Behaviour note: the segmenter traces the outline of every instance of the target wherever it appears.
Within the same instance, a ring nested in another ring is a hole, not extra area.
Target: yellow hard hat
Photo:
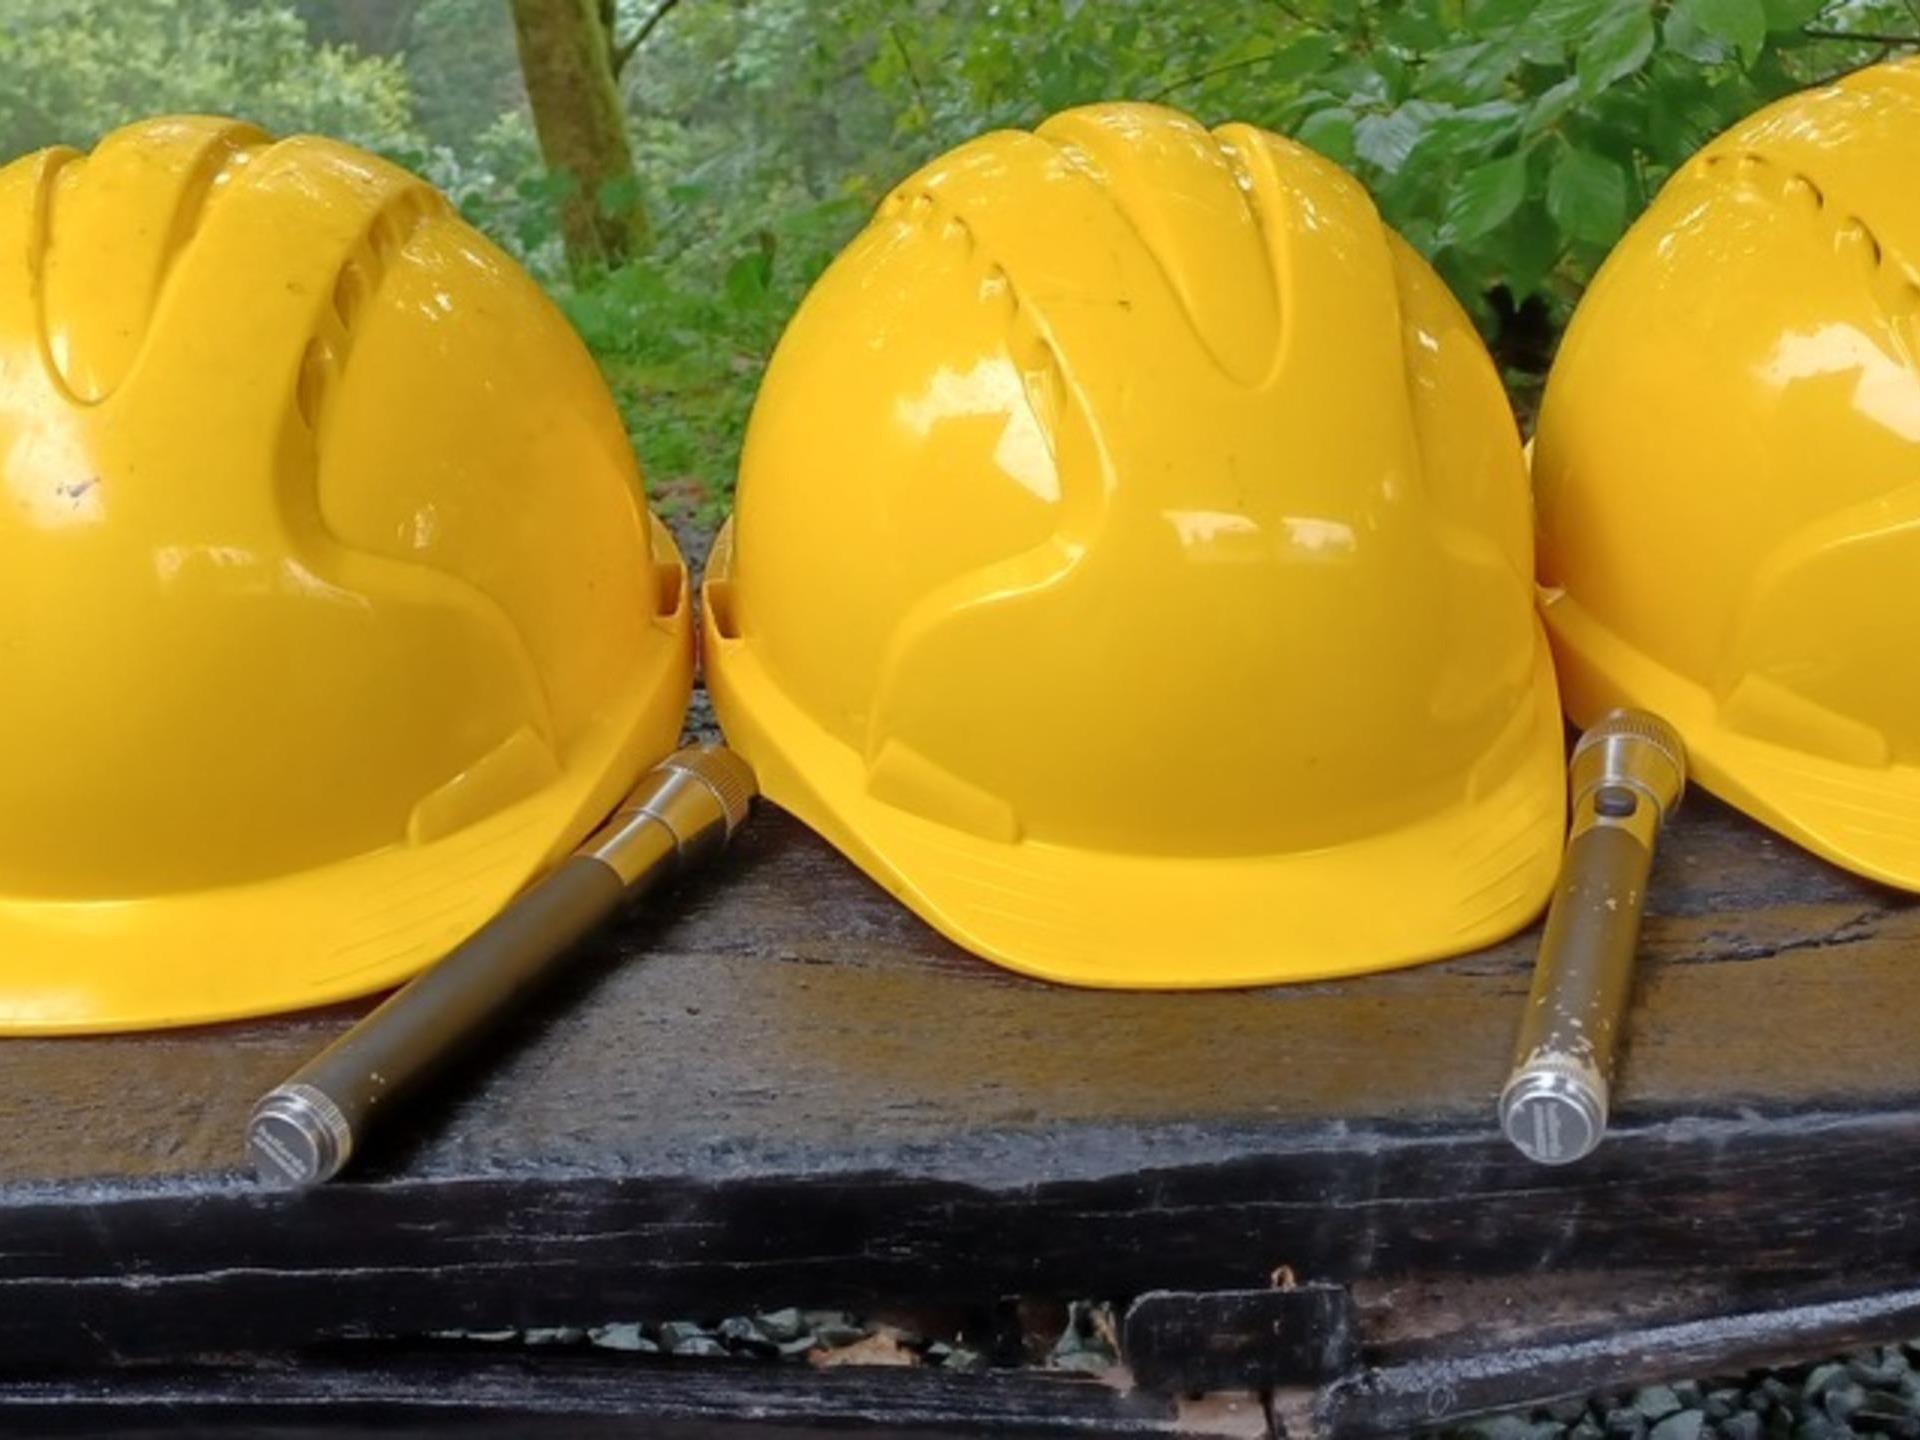
[[[1920,185],[1920,64],[1882,65],[1771,107],[1714,141],[1677,173],[1604,267],[1575,315],[1547,387],[1534,458],[1544,605],[1571,716],[1584,723],[1620,703],[1658,711],[1684,735],[1692,768],[1706,787],[1823,856],[1869,876],[1920,890]]]
[[[73,1031],[175,1025],[309,1005],[388,987],[459,942],[588,830],[678,734],[690,681],[690,614],[680,557],[648,512],[619,420],[587,353],[531,281],[419,179],[345,146],[309,137],[281,141],[227,120],[182,117],[141,123],[111,135],[89,156],[52,148],[0,169],[0,948],[0,1032]]]
[[[1531,529],[1519,439],[1488,357],[1464,314],[1348,175],[1289,141],[1237,124],[1212,132],[1166,108],[1115,104],[1064,112],[1031,133],[998,132],[966,144],[904,182],[806,298],[773,358],[748,431],[735,517],[710,558],[705,607],[707,674],[722,724],[771,797],[820,830],[928,921],[977,954],[1049,979],[1092,985],[1182,987],[1287,981],[1375,969],[1474,948],[1528,922],[1548,895],[1561,838],[1563,736],[1549,656],[1532,604]]]

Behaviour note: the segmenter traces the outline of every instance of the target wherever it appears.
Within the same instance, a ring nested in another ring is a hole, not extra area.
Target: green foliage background
[[[1290,133],[1358,172],[1390,221],[1433,261],[1488,334],[1524,409],[1546,368],[1559,327],[1605,251],[1678,163],[1723,126],[1779,95],[1916,46],[1920,0],[1387,0],[686,0],[665,16],[621,77],[640,174],[633,193],[601,195],[603,205],[645,204],[659,237],[650,255],[612,271],[570,277],[557,246],[557,205],[571,182],[542,172],[521,85],[507,0],[0,0],[0,156],[58,141],[81,144],[143,113],[190,110],[237,113],[277,130],[317,129],[362,143],[423,171],[548,284],[603,364],[657,494],[689,506],[724,503],[753,390],[786,314],[889,187],[926,160],[986,128],[1030,124],[1063,107],[1106,98],[1162,100],[1213,124],[1236,118]],[[660,1],[620,0],[628,28]]]

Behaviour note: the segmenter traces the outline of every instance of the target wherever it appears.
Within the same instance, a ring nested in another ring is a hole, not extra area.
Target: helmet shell
[[[1479,337],[1435,276],[1384,224],[1352,178],[1295,144],[1242,125],[1212,131],[1158,106],[1105,104],[970,142],[903,182],[807,297],[774,355],[749,427],[733,525],[709,566],[708,671],[722,723],[767,787],[957,941],[1014,967],[1077,983],[1160,986],[1254,983],[1371,968],[1465,949],[1522,925],[1545,899],[1561,824],[1558,708],[1530,597],[1531,541],[1523,462],[1511,416]]]
[[[1584,723],[1617,703],[1657,710],[1683,733],[1692,767],[1707,788],[1835,862],[1908,888],[1920,888],[1920,448],[1920,191],[1910,182],[1920,158],[1920,64],[1874,67],[1768,108],[1709,144],[1676,174],[1602,269],[1573,319],[1547,388],[1534,459],[1542,586],[1570,713]]]
[[[389,986],[459,941],[584,832],[676,737],[690,682],[690,618],[678,554],[648,513],[619,419],[587,353],[532,281],[417,178],[352,148],[310,136],[280,141],[233,121],[193,117],[152,120],[111,134],[90,155],[46,150],[0,169],[0,653],[0,1029],[22,1031],[178,1024],[312,1004]]]

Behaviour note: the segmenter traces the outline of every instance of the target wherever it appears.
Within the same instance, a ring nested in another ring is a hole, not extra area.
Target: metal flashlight
[[[1598,1145],[1607,1122],[1613,1066],[1633,976],[1646,886],[1658,830],[1681,796],[1685,779],[1684,746],[1670,725],[1648,712],[1615,709],[1579,737],[1570,762],[1571,827],[1562,869],[1550,908],[1509,1076],[1498,1101],[1502,1130],[1523,1155],[1542,1164],[1563,1164],[1582,1158]]]
[[[369,1125],[429,1076],[485,1034],[563,967],[557,963],[604,919],[669,875],[705,860],[721,849],[747,815],[756,785],[747,763],[721,746],[704,746],[679,751],[647,774],[609,820],[557,869],[526,891],[487,925],[401,989],[255,1106],[246,1140],[256,1173],[265,1181],[302,1186],[325,1182],[349,1161]]]

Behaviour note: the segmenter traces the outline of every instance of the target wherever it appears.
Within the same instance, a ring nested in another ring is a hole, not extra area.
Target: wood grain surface
[[[1560,1172],[1529,1167],[1497,1140],[1491,1114],[1532,963],[1532,934],[1466,958],[1357,980],[1246,992],[1141,995],[1055,989],[996,970],[946,944],[787,816],[763,812],[718,869],[625,923],[510,1037],[372,1144],[350,1180],[304,1196],[262,1190],[242,1169],[241,1128],[251,1101],[352,1020],[353,1009],[162,1035],[0,1042],[0,1348],[7,1354],[163,1354],[469,1326],[582,1323],[769,1304],[1258,1287],[1282,1263],[1304,1280],[1698,1264],[1762,1273],[1850,1266],[1898,1279],[1920,1258],[1920,918],[1912,902],[1828,868],[1696,794],[1661,849],[1613,1135],[1592,1160]]]

